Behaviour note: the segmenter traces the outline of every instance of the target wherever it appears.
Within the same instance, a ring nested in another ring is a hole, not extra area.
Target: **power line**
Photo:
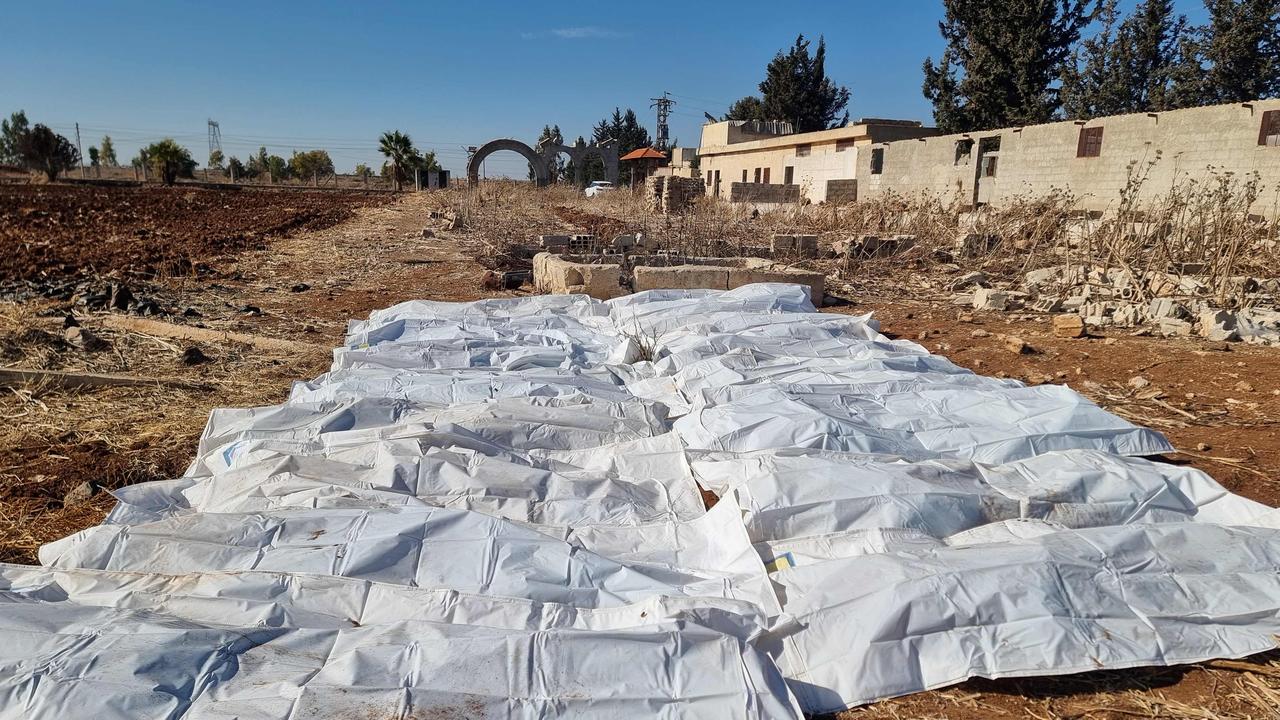
[[[660,151],[666,151],[669,140],[668,118],[675,101],[669,97],[670,93],[664,91],[662,96],[658,98],[652,98],[651,108],[657,108],[657,127],[656,148]]]

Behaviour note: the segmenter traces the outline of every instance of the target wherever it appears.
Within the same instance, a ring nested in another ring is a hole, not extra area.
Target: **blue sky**
[[[43,122],[70,136],[79,121],[85,149],[111,133],[122,162],[133,156],[138,146],[167,135],[181,141],[203,162],[207,152],[206,119],[220,122],[225,153],[244,157],[261,145],[287,158],[292,150],[327,148],[341,171],[361,161],[377,167],[376,135],[394,127],[411,134],[419,148],[435,150],[446,168],[462,171],[465,148],[499,136],[534,142],[544,123],[558,124],[568,139],[585,134],[616,106],[634,108],[652,133],[654,121],[649,99],[667,90],[677,99],[670,132],[681,144],[696,145],[704,111],[719,115],[738,97],[754,92],[769,59],[799,34],[827,37],[829,76],[852,89],[851,116],[930,120],[930,107],[920,94],[921,61],[943,49],[936,25],[942,14],[941,1],[785,3],[771,2],[458,2],[71,2],[44,0],[7,6],[0,60],[0,113],[24,108],[32,122]],[[524,176],[525,163],[511,152],[490,156],[487,173]],[[1184,0],[1180,9],[1199,21],[1203,13],[1198,0]]]

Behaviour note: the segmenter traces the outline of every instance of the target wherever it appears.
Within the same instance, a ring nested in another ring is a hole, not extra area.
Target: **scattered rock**
[[[1236,314],[1222,310],[1201,312],[1199,316],[1199,334],[1206,339],[1217,342],[1226,342],[1240,340],[1239,335],[1236,330],[1237,325]]]
[[[957,321],[965,323],[973,323],[975,320],[975,316],[971,313],[961,312],[957,314]]]
[[[1142,376],[1133,376],[1128,381],[1128,386],[1137,390],[1143,389],[1151,385],[1150,380]]]
[[[69,344],[87,352],[94,352],[105,350],[109,344],[88,330],[77,325],[65,329],[63,339]]]
[[[291,292],[297,293],[304,292],[310,289],[310,285],[306,283],[297,283],[290,287]]]
[[[992,334],[986,330],[980,329],[975,329],[970,333],[971,337],[976,338],[983,338],[988,337]]]
[[[953,281],[951,285],[951,291],[956,292],[971,287],[983,285],[986,281],[987,277],[985,273],[978,271],[974,271],[965,274]]]
[[[203,317],[203,314],[193,307],[188,307],[183,310],[182,315],[185,317]]]
[[[1083,337],[1086,333],[1085,323],[1083,318],[1079,315],[1075,314],[1061,314],[1053,317],[1053,329],[1055,336],[1065,338],[1078,338]]]
[[[79,506],[91,500],[98,490],[97,486],[87,480],[79,484],[66,493],[63,498],[63,506],[69,508]]]
[[[487,270],[481,278],[481,288],[488,291],[496,291],[502,289],[502,280],[501,275],[491,270]]]
[[[1211,450],[1212,446],[1207,443],[1201,442],[1196,445],[1196,450],[1201,452],[1205,452]]]
[[[421,232],[421,237],[425,239],[435,238],[435,233],[429,228],[423,228]]]
[[[1252,392],[1256,389],[1251,384],[1245,381],[1241,381],[1235,384],[1234,389],[1240,392]]]
[[[192,366],[206,363],[212,361],[198,346],[189,346],[184,351],[181,360],[184,365]]]
[[[1034,348],[1028,344],[1022,339],[1016,336],[1008,335],[1002,335],[1000,338],[1004,344],[1005,349],[1014,354],[1029,354],[1034,352]]]
[[[248,316],[254,316],[254,317],[262,315],[262,311],[259,307],[251,305],[246,305],[241,308],[242,313]]]
[[[147,299],[139,302],[134,306],[134,313],[143,316],[150,316],[162,314],[162,309],[155,301]]]

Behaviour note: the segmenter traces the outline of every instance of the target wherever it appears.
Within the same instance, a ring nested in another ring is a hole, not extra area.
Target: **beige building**
[[[1280,205],[1280,99],[1168,111],[1135,114],[873,144],[858,153],[856,174],[858,199],[866,200],[888,192],[905,195],[932,194],[970,204],[999,204],[1012,198],[1064,190],[1078,196],[1081,209],[1104,211],[1115,206],[1130,177],[1130,168],[1147,173],[1141,196],[1153,197],[1170,192],[1171,187],[1193,178],[1201,182],[1215,174],[1229,173],[1240,179],[1257,173],[1263,191],[1254,210],[1259,214],[1277,218]]]
[[[859,152],[874,143],[936,135],[938,131],[914,121],[864,119],[840,129],[794,134],[788,122],[725,121],[704,124],[698,154],[699,168],[709,193],[734,201],[793,202],[803,197],[813,202],[829,200],[850,201],[856,198],[855,174]]]

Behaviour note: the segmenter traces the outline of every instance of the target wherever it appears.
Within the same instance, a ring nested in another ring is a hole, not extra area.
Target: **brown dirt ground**
[[[188,271],[195,262],[226,253],[264,247],[267,238],[297,230],[320,229],[348,219],[354,208],[386,201],[387,195],[353,192],[315,193],[257,189],[233,190],[52,184],[0,185],[0,242],[7,252],[0,256],[0,279],[13,279],[107,273],[113,270],[149,276]]]
[[[473,256],[516,232],[586,231],[578,216],[548,207],[502,208],[507,217],[486,219],[483,208],[475,211],[469,227],[451,231],[427,215],[453,201],[426,192],[385,203],[353,202],[347,218],[320,229],[297,229],[238,255],[224,255],[234,247],[255,247],[264,241],[220,247],[211,274],[157,280],[172,309],[193,307],[201,316],[166,320],[305,342],[296,353],[265,352],[232,343],[200,344],[213,362],[188,368],[178,360],[188,343],[104,328],[99,315],[53,301],[0,305],[0,357],[5,365],[134,373],[160,379],[197,379],[212,386],[210,391],[180,390],[164,386],[71,391],[35,386],[9,388],[0,399],[0,525],[0,561],[33,562],[38,545],[100,521],[112,502],[105,492],[72,509],[62,506],[65,492],[86,479],[108,488],[178,474],[190,459],[207,413],[214,407],[270,404],[285,398],[291,380],[313,376],[327,369],[327,353],[307,348],[340,343],[347,320],[406,299],[427,298],[463,301],[524,291],[492,293],[479,289],[482,267]],[[1271,504],[1280,504],[1280,427],[1280,353],[1263,348],[1133,336],[1121,331],[1083,339],[1053,338],[1046,317],[978,313],[967,322],[947,303],[865,292],[836,312],[875,312],[887,334],[914,340],[976,371],[1038,382],[1064,382],[1120,415],[1165,431],[1180,452],[1167,459],[1203,468],[1234,491]],[[1276,718],[1280,700],[1280,653],[1236,663],[1216,662],[1185,667],[1090,673],[1062,678],[975,680],[950,688],[879,703],[840,714],[838,718],[1134,718]],[[69,310],[112,345],[108,351],[87,353],[62,343],[61,317]],[[1006,349],[1001,334],[1023,338],[1036,352],[1017,355]],[[257,225],[244,213],[246,236],[280,221],[269,211]],[[1136,392],[1127,382],[1137,374],[1152,382],[1146,393]],[[290,192],[287,207],[313,207]],[[91,220],[78,237],[95,237]]]

